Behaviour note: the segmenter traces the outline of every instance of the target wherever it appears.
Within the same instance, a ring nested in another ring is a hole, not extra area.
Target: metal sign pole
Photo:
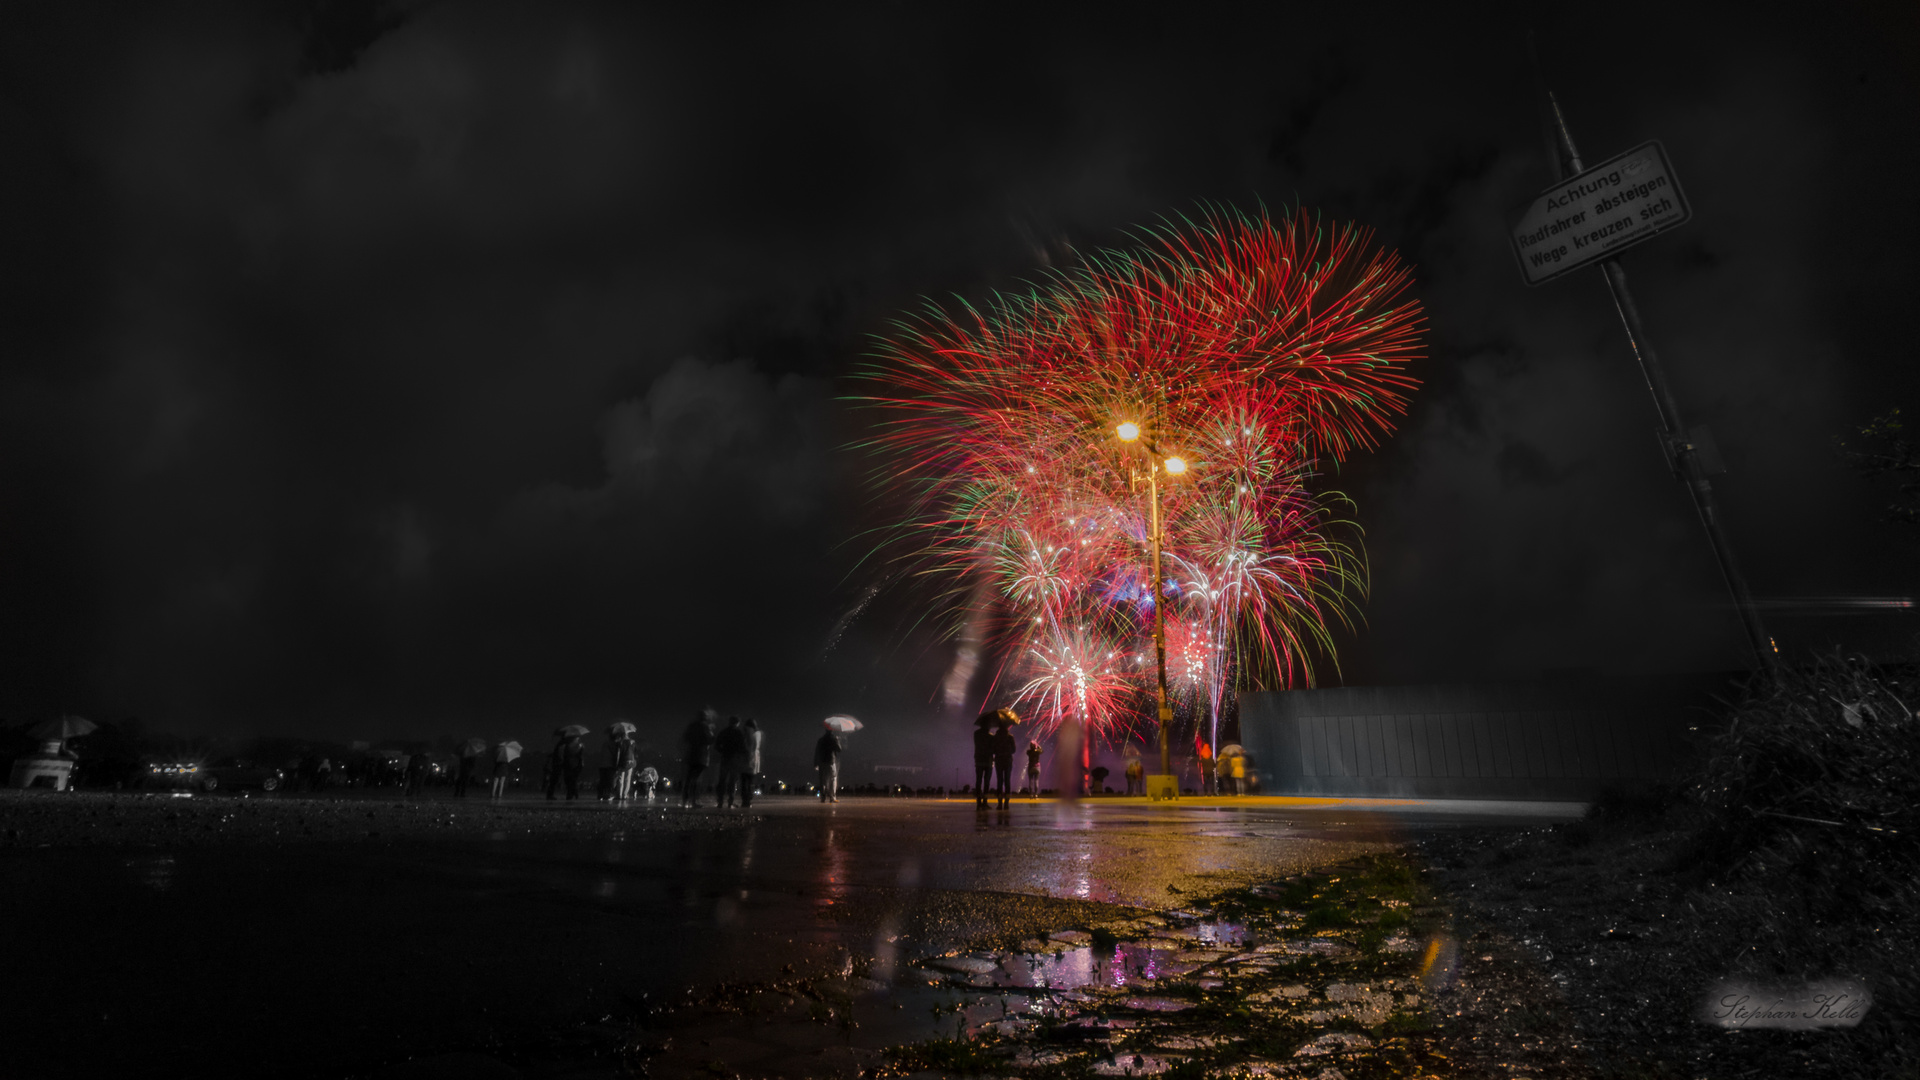
[[[1671,462],[1686,484],[1740,617],[1759,668],[1775,678],[1779,676],[1778,648],[1766,632],[1747,582],[1737,565],[1713,500],[1711,485],[1699,459],[1696,446],[1683,425],[1680,411],[1660,362],[1646,334],[1627,284],[1625,272],[1617,257],[1608,257],[1599,262],[1659,415]],[[1561,153],[1555,155],[1556,172],[1564,163],[1576,175],[1583,171],[1582,162],[1556,98],[1546,91]]]

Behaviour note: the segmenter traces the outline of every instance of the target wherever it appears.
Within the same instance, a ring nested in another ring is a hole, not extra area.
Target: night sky
[[[1655,23],[1603,6],[1519,7],[1462,20],[1448,5],[1218,8],[1172,5],[1061,9],[908,5],[755,16],[548,4],[242,4],[215,6],[7,4],[0,20],[0,716],[138,716],[162,730],[355,738],[538,735],[555,723],[631,717],[663,736],[700,703],[763,718],[795,746],[828,711],[867,718],[869,751],[914,756],[909,741],[949,723],[936,700],[949,646],[907,631],[916,599],[884,593],[854,619],[871,510],[846,375],[885,321],[928,296],[983,296],[1203,201],[1306,208],[1369,226],[1413,263],[1432,327],[1415,406],[1388,445],[1327,477],[1356,500],[1374,571],[1367,626],[1344,643],[1338,683],[1533,677],[1551,669],[1694,670],[1740,667],[1744,644],[1684,490],[1665,473],[1650,403],[1597,270],[1534,289],[1522,286],[1505,230],[1552,174],[1525,38],[1529,20],[1587,160],[1662,139],[1696,219],[1624,260],[1689,421],[1711,424],[1731,471],[1717,481],[1731,535],[1757,594],[1768,597],[1911,595],[1916,536],[1876,520],[1887,493],[1849,474],[1833,440],[1896,404],[1920,411],[1912,325],[1920,232],[1920,38],[1912,5],[1821,6],[1819,22],[1663,8]],[[1920,623],[1889,617],[1776,618],[1783,647],[1909,648]]]

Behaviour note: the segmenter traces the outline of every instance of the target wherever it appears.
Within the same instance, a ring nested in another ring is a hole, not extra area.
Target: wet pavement
[[[922,961],[950,953],[1045,940],[1063,929],[1107,926],[1398,845],[1413,836],[1463,826],[1572,818],[1577,805],[1188,799],[1173,807],[1106,799],[1075,805],[1016,803],[1008,814],[977,814],[969,802],[848,798],[833,807],[797,799],[764,801],[752,815],[717,821],[717,810],[625,818],[600,806],[525,808],[531,813],[605,815],[594,834],[505,831],[358,842],[53,846],[0,851],[0,903],[9,931],[8,970],[0,1005],[16,1031],[47,1033],[9,1048],[17,1073],[361,1076],[411,1060],[466,1053],[470,1076],[489,1059],[515,1062],[525,1075],[625,1075],[602,1051],[627,1039],[636,1017],[720,984],[769,986],[822,977],[856,981],[869,1002],[930,987]],[[1093,952],[1062,942],[1025,977],[1055,984],[1092,974]],[[880,1006],[899,1019],[870,1025],[863,1042],[933,1030],[917,999]]]

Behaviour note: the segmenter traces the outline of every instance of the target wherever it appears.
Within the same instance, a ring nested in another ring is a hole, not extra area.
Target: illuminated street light
[[[1144,443],[1150,455],[1148,477],[1150,492],[1150,540],[1151,554],[1149,584],[1153,605],[1153,632],[1157,669],[1156,695],[1162,775],[1172,777],[1170,730],[1172,716],[1167,691],[1161,557],[1163,539],[1157,477],[1163,466],[1168,474],[1177,476],[1187,472],[1188,464],[1182,457],[1173,456],[1162,459],[1160,451],[1150,438]],[[1128,420],[1116,426],[1116,434],[1121,441],[1131,443],[1141,440],[1142,430],[1139,424]],[[1173,787],[1177,796],[1177,781]]]

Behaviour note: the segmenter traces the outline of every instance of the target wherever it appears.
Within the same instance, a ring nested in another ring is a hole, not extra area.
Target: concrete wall
[[[1239,694],[1241,739],[1265,791],[1276,794],[1411,797],[1589,800],[1607,787],[1679,778],[1697,759],[1703,735],[1717,724],[1714,697],[1732,698],[1732,676],[1716,674],[1627,679],[1596,679],[1515,683],[1364,687]]]

